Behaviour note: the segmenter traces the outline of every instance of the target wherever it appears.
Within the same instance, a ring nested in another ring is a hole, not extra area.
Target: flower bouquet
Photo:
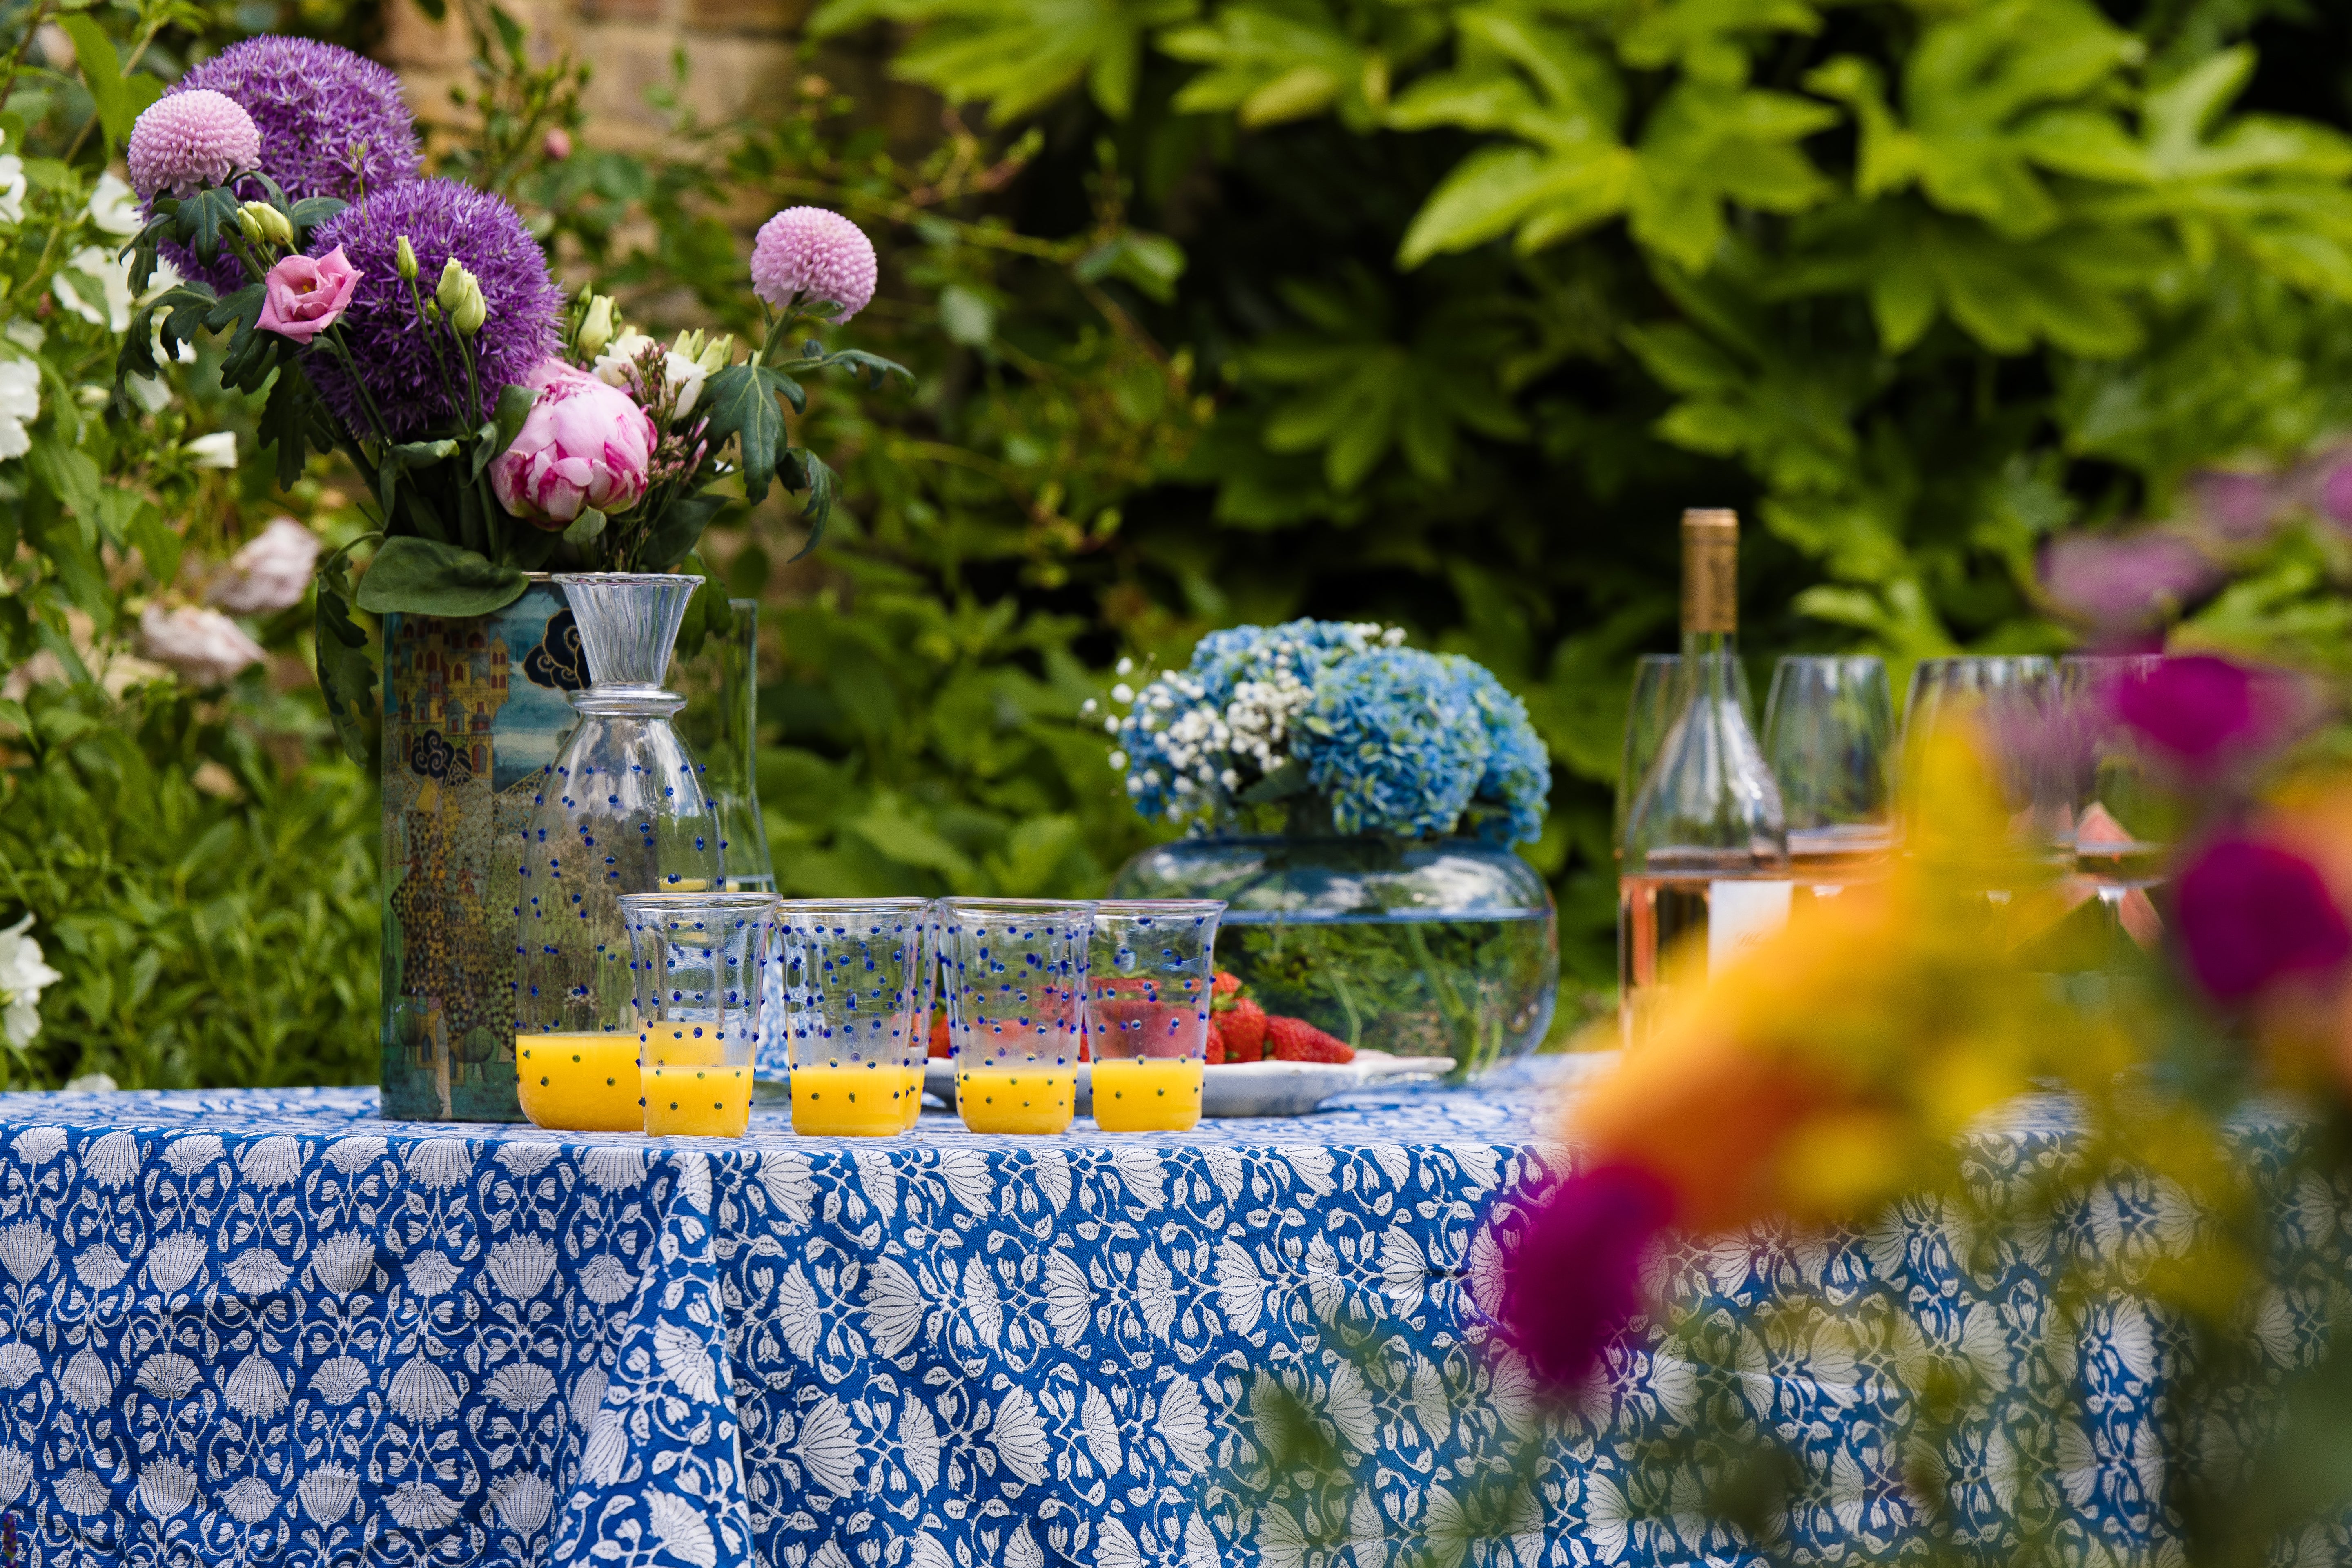
[[[1220,897],[1229,903],[1217,956],[1268,1013],[1301,1020],[1348,1047],[1453,1058],[1464,1075],[1534,1048],[1549,1028],[1558,981],[1557,931],[1549,888],[1507,846],[1538,837],[1550,781],[1548,758],[1521,702],[1472,659],[1405,647],[1400,628],[1302,620],[1274,627],[1241,626],[1203,637],[1185,668],[1109,692],[1116,710],[1101,717],[1130,797],[1145,818],[1184,827],[1188,837],[1139,855],[1114,883],[1117,897]]]
[[[903,368],[858,351],[827,351],[803,329],[848,320],[873,297],[876,255],[863,233],[838,215],[807,207],[781,212],[760,231],[750,268],[767,328],[740,361],[730,338],[689,331],[667,345],[626,328],[610,298],[586,290],[568,300],[520,215],[500,197],[451,180],[424,177],[416,133],[391,72],[332,45],[261,36],[197,66],[137,120],[126,147],[130,175],[148,219],[127,248],[142,304],[117,366],[115,403],[128,413],[140,384],[201,329],[229,334],[221,379],[232,390],[268,395],[259,429],[282,484],[294,481],[313,452],[339,452],[362,475],[374,501],[373,558],[354,594],[345,548],[321,562],[318,602],[319,678],[346,747],[362,756],[374,678],[350,608],[452,617],[486,615],[518,599],[534,571],[667,572],[686,560],[727,495],[716,487],[732,479],[754,503],[777,481],[803,498],[814,545],[836,495],[836,476],[815,453],[787,442],[782,402],[804,409],[800,376],[837,365],[880,382]]]

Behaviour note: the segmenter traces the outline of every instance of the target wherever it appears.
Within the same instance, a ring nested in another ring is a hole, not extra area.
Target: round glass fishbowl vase
[[[1549,1030],[1558,990],[1559,953],[1556,913],[1549,888],[1533,868],[1503,847],[1472,837],[1403,842],[1370,837],[1234,837],[1185,838],[1153,847],[1132,858],[1114,879],[1109,896],[1118,899],[1223,899],[1229,905],[1215,942],[1216,967],[1234,973],[1269,1014],[1300,1017],[1354,1047],[1404,1056],[1451,1056],[1458,1081],[1533,1051]]]

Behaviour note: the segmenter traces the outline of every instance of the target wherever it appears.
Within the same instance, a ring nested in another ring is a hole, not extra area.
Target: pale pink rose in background
[[[572,140],[567,131],[561,127],[549,129],[543,139],[543,150],[546,157],[552,161],[563,161],[570,157],[573,150]]]
[[[287,256],[271,268],[265,279],[265,300],[257,326],[307,344],[316,334],[341,319],[362,274],[351,266],[341,245],[323,257]]]
[[[145,656],[167,666],[195,685],[204,686],[225,682],[242,669],[265,658],[265,651],[227,616],[215,610],[193,606],[165,608],[152,603],[141,613],[142,650]]]
[[[232,557],[221,576],[214,582],[208,595],[213,604],[235,615],[269,615],[300,604],[307,591],[320,549],[317,537],[305,526],[290,517],[278,517]]]
[[[550,531],[566,528],[587,507],[609,513],[627,510],[644,496],[657,434],[650,419],[627,394],[552,358],[534,371],[525,383],[541,395],[512,446],[491,465],[496,497],[509,512]]]

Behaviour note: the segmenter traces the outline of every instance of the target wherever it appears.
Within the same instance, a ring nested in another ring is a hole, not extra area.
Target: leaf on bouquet
[[[722,495],[705,494],[673,500],[652,524],[639,551],[638,567],[646,571],[668,572],[692,551],[709,521],[727,500]]]
[[[476,430],[471,463],[471,477],[478,479],[489,463],[507,450],[519,435],[539,396],[535,390],[509,384],[499,390],[492,417]]]
[[[839,489],[838,475],[820,458],[807,448],[789,447],[779,461],[777,474],[788,489],[796,494],[806,491],[801,512],[810,527],[809,538],[790,560],[797,561],[814,550],[820,541]]]
[[[321,565],[315,599],[314,624],[318,679],[333,725],[348,756],[370,769],[375,763],[377,713],[373,691],[378,678],[368,649],[366,634],[351,619],[352,588],[348,578],[346,552],[339,551],[327,557]]]
[[[385,447],[379,461],[376,489],[387,524],[395,517],[395,501],[404,475],[430,467],[457,454],[457,443],[451,438],[400,444]],[[439,532],[439,516],[416,495],[411,494],[412,510],[422,506],[432,525],[430,531]]]
[[[377,614],[397,612],[455,617],[488,614],[514,601],[527,587],[527,577],[520,568],[495,563],[477,552],[411,534],[386,539],[359,584],[355,601],[360,608]]]
[[[715,452],[731,437],[740,441],[746,498],[755,503],[764,499],[777,466],[776,451],[783,434],[783,418],[775,398],[781,378],[775,371],[748,363],[727,367],[710,377],[705,390],[705,404],[710,411],[704,436]]]

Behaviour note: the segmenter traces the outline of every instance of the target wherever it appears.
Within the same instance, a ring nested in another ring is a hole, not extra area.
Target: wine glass
[[[2112,910],[2120,910],[2128,892],[2161,882],[2172,829],[2167,798],[2151,779],[2133,731],[2114,717],[2113,690],[2119,682],[2145,678],[2161,664],[2161,656],[2069,656],[2060,663],[2061,704],[2077,743],[2073,780],[2074,840],[2078,874],[2093,884]]]
[[[1678,711],[1681,698],[1682,659],[1679,654],[1652,654],[1639,656],[1628,706],[1612,812],[1612,843],[1622,843],[1629,810],[1660,744]],[[1741,710],[1752,718],[1754,704],[1744,665],[1734,665],[1735,688]]]
[[[1779,660],[1767,702],[1763,741],[1766,758],[1779,783],[1792,858],[1806,881],[1808,862],[1814,873],[1851,868],[1881,858],[1891,845],[1894,718],[1886,670],[1879,658],[1794,656]]]
[[[1982,724],[1990,752],[1989,780],[2010,815],[2010,843],[1969,849],[1969,858],[2016,864],[2015,870],[2063,858],[2072,837],[2073,787],[2062,737],[2054,734],[2056,668],[2053,659],[2041,656],[1975,656],[1923,659],[1914,668],[1905,711],[1902,742],[1905,767],[1915,767],[1928,737],[1955,721]]]

